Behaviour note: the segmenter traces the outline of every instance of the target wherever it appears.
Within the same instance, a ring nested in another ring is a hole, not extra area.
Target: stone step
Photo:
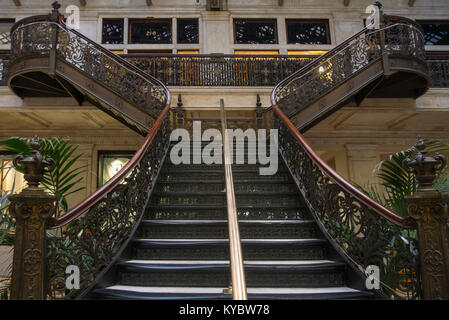
[[[229,241],[225,239],[156,239],[133,239],[131,243],[133,247],[133,258],[138,259],[201,260],[218,260],[229,259]],[[244,239],[241,241],[244,260],[259,260],[263,259],[280,260],[304,260],[325,259],[327,256],[327,241],[323,239]]]
[[[143,220],[137,232],[137,237],[142,238],[179,239],[179,238],[204,239],[213,238],[228,239],[228,224],[227,220]],[[259,238],[270,239],[305,239],[317,237],[314,221],[308,220],[299,221],[289,220],[244,220],[239,222],[240,239],[255,239]]]

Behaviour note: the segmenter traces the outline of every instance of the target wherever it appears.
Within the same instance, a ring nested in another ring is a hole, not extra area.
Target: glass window
[[[168,44],[172,43],[172,32],[171,19],[130,19],[129,26],[129,43],[136,44]]]
[[[14,19],[0,19],[0,45],[3,44],[9,44],[10,42],[10,30],[15,21]]]
[[[277,33],[277,27],[276,20],[266,20],[244,19],[234,19],[234,35],[236,44],[278,44]]]
[[[433,21],[418,21],[421,25],[423,29],[424,33],[425,45],[449,45],[449,20],[437,20]]]
[[[119,171],[125,166],[134,153],[134,151],[99,151],[98,162],[98,187],[103,185]]]
[[[287,44],[330,44],[330,39],[329,24],[328,20],[298,20],[286,19],[287,35]]]
[[[198,19],[177,19],[177,43],[184,44],[195,44],[199,43],[199,34]]]
[[[123,44],[124,19],[103,19],[102,34],[102,43],[105,44]]]

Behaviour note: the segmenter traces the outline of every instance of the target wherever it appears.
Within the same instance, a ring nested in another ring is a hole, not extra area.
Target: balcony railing
[[[151,55],[124,55],[125,59],[134,64],[146,72],[156,77],[169,86],[266,86],[272,86],[284,78],[313,60],[317,56],[285,56],[277,55],[273,56],[263,55],[256,56],[240,55]]]
[[[271,87],[315,58],[315,56],[249,56],[227,55],[124,55],[123,57],[134,64],[147,73],[159,79],[168,86],[266,86]],[[430,88],[449,88],[449,55],[441,55],[439,56],[430,56],[428,61],[431,83]],[[8,54],[0,54],[0,86],[7,86],[6,78]]]

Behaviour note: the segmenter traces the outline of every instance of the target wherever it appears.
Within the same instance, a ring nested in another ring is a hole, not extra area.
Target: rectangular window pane
[[[296,20],[286,19],[287,33],[287,44],[330,44],[329,24],[328,20]]]
[[[425,45],[449,45],[449,20],[436,20],[434,21],[418,21],[421,25],[424,31]]]
[[[103,19],[102,34],[102,43],[105,44],[123,44],[124,19]]]
[[[0,45],[3,44],[9,44],[10,42],[10,30],[15,21],[14,19],[0,19]]]
[[[240,19],[234,19],[234,23],[235,43],[240,44],[277,44],[277,29],[276,20],[262,20]]]
[[[199,34],[198,19],[178,19],[177,22],[177,42],[181,44],[187,43],[190,44],[195,44],[199,43]]]
[[[171,20],[167,19],[134,19],[130,20],[129,27],[129,43],[136,44],[168,44],[172,43]]]
[[[103,185],[119,171],[125,166],[134,153],[133,151],[99,151],[98,162],[98,187]]]

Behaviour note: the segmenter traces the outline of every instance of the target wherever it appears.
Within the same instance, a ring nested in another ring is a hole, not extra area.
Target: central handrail
[[[230,262],[231,268],[232,288],[233,300],[247,300],[247,294],[242,252],[238,221],[237,210],[235,196],[232,169],[232,165],[231,152],[228,137],[226,115],[224,107],[224,100],[220,99],[220,108],[222,133],[223,151],[225,175],[228,224],[230,248]]]

